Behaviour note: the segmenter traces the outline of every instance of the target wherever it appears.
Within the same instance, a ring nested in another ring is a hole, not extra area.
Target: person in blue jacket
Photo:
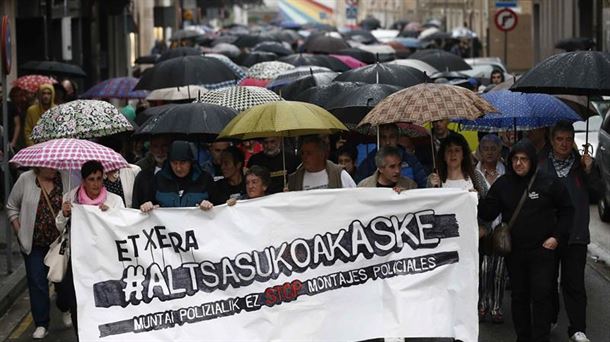
[[[155,197],[149,199],[140,206],[141,211],[147,212],[157,207],[207,207],[211,208],[212,204],[219,204],[222,202],[217,192],[212,176],[208,173],[202,170],[195,161],[194,147],[188,141],[174,141],[170,148],[168,160],[166,161],[161,170],[154,176],[152,193]]]
[[[398,148],[402,158],[401,171],[401,175],[415,181],[419,188],[426,188],[427,176],[426,171],[415,155],[408,152],[398,144],[399,134],[398,126],[394,124],[385,124],[379,126],[379,147],[384,147],[389,146]],[[377,149],[373,149],[368,155],[358,168],[358,179],[363,179],[368,177],[374,173],[377,169],[375,162],[375,154],[377,153]]]

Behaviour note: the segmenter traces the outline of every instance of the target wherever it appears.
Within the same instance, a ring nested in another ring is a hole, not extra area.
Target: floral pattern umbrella
[[[290,70],[296,68],[292,65],[287,63],[275,61],[270,62],[263,62],[256,64],[250,68],[246,74],[247,79],[248,78],[266,80],[270,80],[283,73]]]
[[[207,92],[199,99],[199,102],[214,104],[227,107],[232,108],[238,111],[243,111],[257,105],[282,100],[282,98],[273,92],[269,90],[259,87],[239,86],[219,90]]]
[[[36,125],[33,129],[31,137],[37,143],[49,140],[63,138],[79,138],[86,139],[105,136],[126,131],[134,130],[132,126],[126,118],[119,112],[115,106],[107,102],[95,100],[75,100],[52,108],[44,113]]]
[[[83,163],[90,160],[96,160],[103,164],[105,170],[115,170],[129,166],[127,161],[118,153],[109,148],[87,140],[71,139],[57,139],[34,145],[19,151],[9,162],[25,167],[44,167],[62,170],[73,170],[80,169]]]
[[[46,76],[40,75],[27,75],[18,78],[13,81],[13,86],[30,92],[34,93],[38,91],[40,85],[45,84],[53,84],[58,82],[54,79]]]

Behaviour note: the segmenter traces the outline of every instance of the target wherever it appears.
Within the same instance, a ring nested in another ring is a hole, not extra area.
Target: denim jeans
[[[30,254],[24,256],[27,280],[29,291],[32,316],[36,326],[48,327],[49,323],[50,313],[49,284],[47,278],[48,268],[44,263],[44,258],[49,249],[48,247],[41,247],[33,246]]]

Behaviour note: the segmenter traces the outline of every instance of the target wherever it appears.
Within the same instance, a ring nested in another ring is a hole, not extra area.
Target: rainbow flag
[[[298,24],[313,23],[317,23],[332,24],[334,21],[334,12],[332,8],[323,4],[319,1],[313,0],[278,0],[278,5],[282,19],[287,21],[291,21]]]

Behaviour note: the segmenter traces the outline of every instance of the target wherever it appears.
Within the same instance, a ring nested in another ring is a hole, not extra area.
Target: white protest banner
[[[93,206],[75,206],[72,212],[72,258],[78,306],[78,324],[80,341],[269,340],[360,340],[378,337],[454,337],[463,341],[476,341],[478,337],[477,296],[478,272],[478,232],[476,216],[476,193],[447,189],[410,190],[399,194],[390,189],[343,189],[283,193],[238,203],[232,207],[222,205],[205,212],[197,208],[155,209],[147,215],[131,209],[114,209],[104,212]]]

